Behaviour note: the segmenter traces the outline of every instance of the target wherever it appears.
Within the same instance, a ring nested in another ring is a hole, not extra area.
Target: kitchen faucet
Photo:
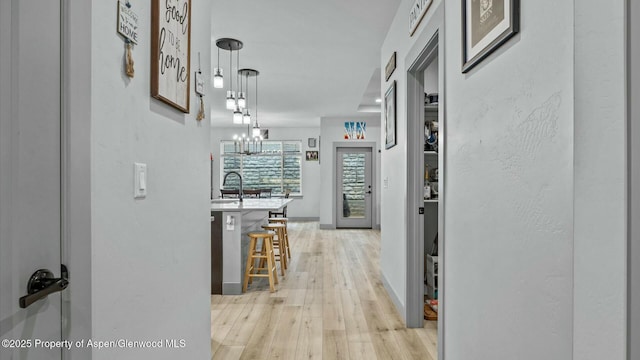
[[[231,171],[226,173],[223,179],[223,186],[225,186],[226,185],[227,177],[232,174],[234,174],[238,176],[239,180],[239,201],[242,202],[243,200],[243,181],[242,177],[238,172],[234,171]]]

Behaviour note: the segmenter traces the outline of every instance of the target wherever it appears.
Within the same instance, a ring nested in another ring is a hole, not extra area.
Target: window
[[[243,189],[271,189],[273,194],[283,194],[286,190],[290,190],[292,195],[302,195],[302,146],[301,141],[278,141],[264,140],[262,144],[262,153],[250,155],[235,153],[234,141],[221,141],[221,185],[225,172],[235,171],[243,175]],[[224,188],[237,188],[239,184],[239,178],[230,175]]]

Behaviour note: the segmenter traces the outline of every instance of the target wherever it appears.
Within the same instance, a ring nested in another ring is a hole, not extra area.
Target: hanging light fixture
[[[233,91],[233,82],[232,80],[233,76],[230,76],[230,86],[228,92],[227,90],[226,103],[226,108],[229,110],[234,110],[236,101],[235,98],[235,91]],[[233,51],[231,48],[230,53],[230,73],[232,73],[232,57]]]
[[[251,123],[251,116],[248,107],[246,107],[242,119],[243,124],[247,125],[247,133],[241,136],[235,135],[234,138],[234,146],[235,152],[247,155],[257,154],[262,152],[262,138],[260,135],[260,128],[256,121],[252,130]],[[249,94],[249,86],[248,77],[256,77],[256,88],[255,92],[256,102],[256,120],[257,118],[257,95],[258,97],[257,81],[258,71],[253,69],[242,69],[237,72],[242,76],[245,76],[247,87],[246,85],[247,94]],[[234,124],[235,122],[235,111],[234,113]],[[257,134],[256,131],[256,125],[257,129]]]
[[[243,43],[238,40],[230,38],[221,38],[216,41],[216,46],[220,49],[226,50],[230,51],[230,55],[229,62],[230,63],[229,72],[230,76],[229,87],[227,91],[226,102],[226,108],[229,110],[235,110],[237,104],[236,97],[236,93],[233,88],[233,70],[232,64],[233,54],[233,50],[238,51],[243,48]],[[220,69],[220,74],[222,77],[222,69]],[[238,61],[237,59],[239,65],[239,51],[238,54]],[[214,73],[214,84],[216,80]]]
[[[250,124],[251,122],[251,115],[249,109],[250,108],[245,108],[244,110],[242,123],[245,124]]]
[[[218,46],[217,53],[217,57],[218,61],[217,62],[218,66],[214,69],[213,84],[214,88],[218,88],[219,89],[224,87],[223,71],[220,67],[220,58],[219,60],[220,54],[220,49]]]
[[[255,106],[255,122],[253,128],[252,135],[255,137],[260,137],[261,141],[262,139],[260,132],[260,127],[258,121],[258,79],[256,74],[256,78],[255,95],[256,93],[255,99],[256,97]]]
[[[237,68],[238,69],[237,74],[237,78],[240,89],[238,93],[237,100],[237,105],[241,110],[245,108],[246,106],[246,97],[242,87],[242,79],[240,70],[239,65],[239,56],[236,58],[238,59]]]
[[[243,124],[248,125],[246,124],[251,124],[251,117],[249,109],[245,101],[244,111],[243,116]],[[245,75],[246,88],[245,86],[247,97],[244,99],[248,98],[249,92],[248,78],[249,76],[247,71],[243,71],[246,70],[247,69],[241,69],[244,70],[239,72],[241,75]]]
[[[238,105],[236,104],[233,114],[233,124],[243,124],[243,114]]]

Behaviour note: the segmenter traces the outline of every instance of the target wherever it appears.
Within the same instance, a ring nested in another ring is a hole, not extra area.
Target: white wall
[[[447,128],[445,229],[446,287],[445,342],[447,359],[483,358],[510,359],[571,359],[572,347],[573,198],[573,102],[573,3],[544,0],[534,3],[522,2],[521,33],[466,75],[462,74],[457,59],[461,59],[460,3],[448,3],[445,13],[446,33],[446,74],[447,100],[445,105]]]
[[[130,80],[124,75],[123,64],[124,44],[116,32],[116,1],[92,1],[91,51],[92,59],[91,118],[92,168],[91,172],[92,202],[92,294],[93,338],[102,340],[127,339],[135,340],[186,339],[186,348],[179,350],[102,349],[93,351],[93,359],[136,359],[152,357],[156,359],[202,359],[210,357],[210,269],[209,160],[210,126],[208,121],[196,122],[197,99],[191,82],[191,114],[186,115],[150,97],[150,2],[133,1],[133,8],[140,17],[140,43],[134,47],[135,77]],[[192,0],[191,53],[193,75],[198,51],[201,55],[203,69],[210,69],[211,4],[208,0]],[[148,164],[148,193],[146,199],[133,200],[133,165],[134,161]]]
[[[346,142],[355,143],[362,140],[344,140],[345,129],[344,123],[348,121],[366,121],[366,137],[365,142],[375,142],[376,146],[372,154],[375,165],[374,184],[374,189],[380,189],[380,143],[381,133],[379,116],[376,114],[357,117],[325,117],[321,118],[321,150],[320,148],[321,172],[322,180],[320,186],[320,193],[324,195],[320,198],[320,227],[330,229],[335,228],[335,195],[334,191],[335,179],[335,160],[333,156],[333,151],[334,143],[339,142]],[[380,201],[378,195],[374,201],[373,221],[374,227],[379,227],[380,211]],[[381,191],[377,190],[377,195]]]
[[[630,165],[628,183],[630,188],[629,207],[630,214],[628,219],[629,223],[629,261],[628,296],[628,314],[629,324],[627,337],[628,343],[629,359],[640,359],[640,342],[631,340],[640,338],[640,200],[640,109],[640,105],[636,100],[640,91],[640,41],[640,3],[636,1],[629,1],[630,11],[628,24],[629,28],[628,40],[629,48],[628,66],[629,92],[626,97],[629,104],[628,124],[630,135],[630,153],[628,159]]]
[[[444,30],[440,29],[440,43],[445,50],[446,125],[444,242],[446,294],[444,321],[444,353],[447,359],[547,359],[594,358],[621,359],[623,349],[624,279],[624,200],[623,101],[623,20],[622,1],[616,1],[602,14],[594,0],[574,4],[545,0],[534,3],[522,2],[521,32],[469,73],[461,74],[461,3],[446,2]],[[391,80],[397,80],[398,146],[382,153],[382,179],[388,178],[388,187],[382,191],[382,218],[381,271],[400,307],[406,302],[406,241],[405,222],[406,188],[406,70],[430,37],[423,36],[424,24],[411,39],[407,33],[407,15],[412,1],[404,0],[401,5],[380,52],[383,67],[392,51],[398,51],[398,67]],[[594,91],[605,94],[603,101],[593,101]],[[429,22],[437,1],[423,22]],[[597,22],[599,35],[592,40]],[[383,82],[381,90],[385,91],[390,84]],[[604,269],[595,279],[592,274]],[[604,146],[608,150],[596,155]]]
[[[575,1],[575,90],[574,197],[575,218],[574,227],[574,359],[624,359],[626,346],[626,245],[627,241],[626,220],[626,167],[626,129],[625,88],[626,84],[625,61],[625,0],[610,0],[604,8],[597,6],[596,1]],[[594,89],[599,94],[597,102],[593,100]],[[598,22],[597,31],[594,31],[594,22]]]
[[[317,190],[320,186],[320,164],[316,161],[306,161],[303,155],[302,168],[303,195],[302,198],[296,197],[294,201],[287,207],[288,217],[295,218],[311,219],[316,220],[319,218],[320,194]],[[220,184],[221,180],[220,169],[220,140],[233,140],[233,135],[238,134],[246,133],[246,127],[211,127],[211,151],[214,157],[213,174],[213,197],[220,197]],[[312,127],[303,127],[301,128],[269,128],[269,140],[298,140],[302,141],[302,149],[303,153],[308,150],[319,150],[316,144],[316,148],[308,148],[308,138],[315,138],[318,144],[321,129]]]
[[[438,72],[439,66],[439,61],[437,56],[427,67],[424,71],[424,90],[425,94],[438,93],[439,82],[439,76]]]

